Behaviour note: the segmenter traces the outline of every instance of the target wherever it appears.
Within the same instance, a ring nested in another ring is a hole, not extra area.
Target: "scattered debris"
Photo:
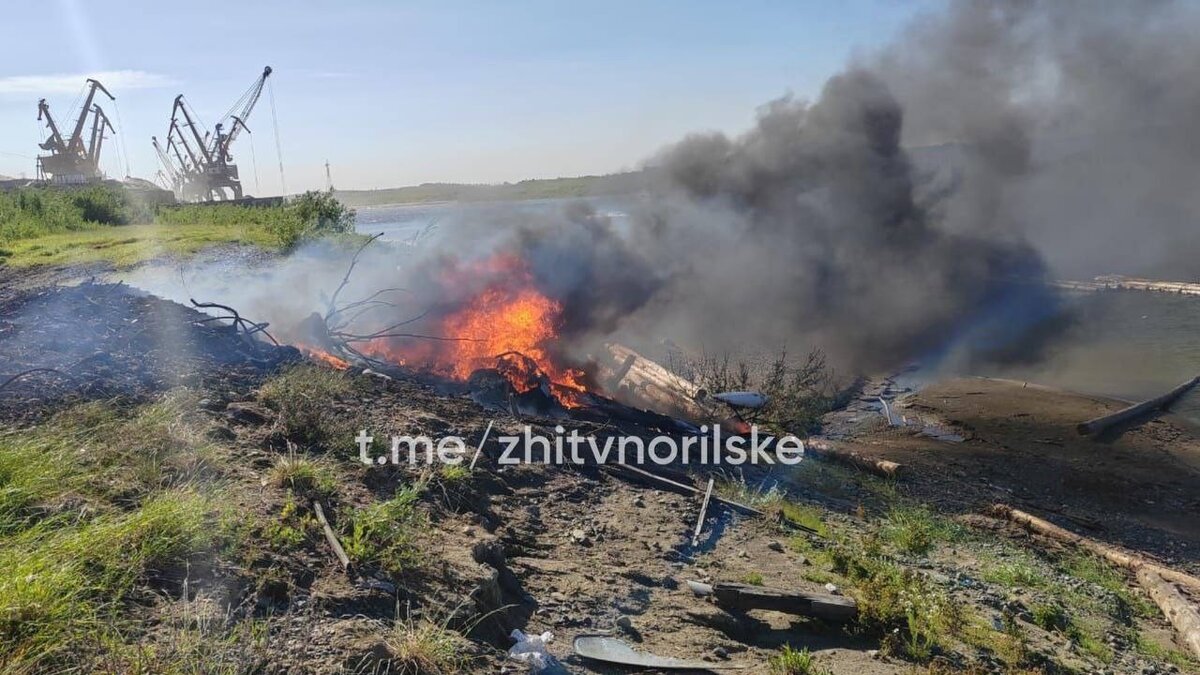
[[[508,658],[527,664],[534,675],[549,675],[566,672],[558,661],[549,651],[547,645],[553,638],[553,634],[548,631],[538,635],[529,636],[518,629],[514,629],[509,636],[516,642],[508,651]]]
[[[580,657],[625,666],[671,670],[695,670],[740,669],[745,666],[733,664],[716,664],[707,661],[682,659],[671,657],[665,657],[638,651],[623,641],[612,637],[597,635],[582,635],[575,638],[573,645],[575,653]]]
[[[767,610],[834,621],[849,621],[858,615],[857,603],[852,599],[839,595],[814,593],[746,584],[721,582],[711,585],[688,580],[688,586],[695,595],[702,597],[711,595],[719,607],[728,610]],[[827,584],[826,589],[833,584]]]

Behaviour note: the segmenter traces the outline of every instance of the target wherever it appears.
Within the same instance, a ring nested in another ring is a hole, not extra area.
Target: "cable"
[[[113,133],[116,136],[124,159],[126,178],[131,177],[131,173],[127,151],[127,145],[125,141],[123,132],[124,128],[119,107],[119,106],[114,98],[113,105],[117,115],[119,131]]]
[[[273,127],[278,161],[282,192],[282,196],[287,197],[287,190],[285,181],[280,138],[277,117],[275,99],[273,91],[273,85],[269,79],[267,82],[268,91],[271,107]]]
[[[256,155],[253,138],[253,134],[249,134],[252,154],[252,163],[255,181],[255,191],[260,195],[262,194],[259,182],[259,175],[257,169]]]

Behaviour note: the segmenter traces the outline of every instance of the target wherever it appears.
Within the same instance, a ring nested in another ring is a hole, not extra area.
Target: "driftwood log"
[[[1074,533],[1046,520],[1007,505],[998,504],[989,509],[992,515],[1021,525],[1031,531],[1056,540],[1086,549],[1116,565],[1135,573],[1144,568],[1152,570],[1167,581],[1187,586],[1200,594],[1200,578],[1195,577],[1161,565],[1140,556]]]
[[[1130,406],[1111,414],[1102,416],[1077,425],[1077,432],[1082,435],[1097,435],[1113,427],[1165,409],[1194,387],[1200,382],[1200,376],[1196,376],[1162,395]]]
[[[992,515],[1007,519],[1043,536],[1087,550],[1135,574],[1138,582],[1147,592],[1176,630],[1181,643],[1185,644],[1196,657],[1200,658],[1200,613],[1174,585],[1188,586],[1195,592],[1200,592],[1200,579],[1158,564],[1137,555],[1071,532],[1045,520],[1006,505],[997,504],[990,509]]]
[[[895,478],[901,475],[904,465],[887,460],[870,458],[847,445],[819,439],[810,439],[804,442],[805,454],[822,459],[852,466],[876,475],[887,478]]]
[[[1193,604],[1188,601],[1173,584],[1166,581],[1157,573],[1144,567],[1137,572],[1138,582],[1148,593],[1175,629],[1181,641],[1192,653],[1195,657],[1200,658],[1200,615]]]

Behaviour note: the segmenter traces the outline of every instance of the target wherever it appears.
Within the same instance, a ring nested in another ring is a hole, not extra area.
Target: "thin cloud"
[[[24,75],[0,77],[0,95],[21,95],[72,94],[78,92],[83,86],[86,79],[96,79],[116,95],[119,90],[146,89],[166,87],[176,84],[175,80],[165,75],[138,70],[116,70],[87,73],[35,75]]]

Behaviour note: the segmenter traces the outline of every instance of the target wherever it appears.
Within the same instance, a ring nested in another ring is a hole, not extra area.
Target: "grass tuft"
[[[321,446],[337,442],[342,435],[347,435],[344,443],[349,443],[353,425],[337,414],[332,405],[337,399],[348,395],[353,389],[352,381],[345,374],[320,365],[304,363],[289,368],[267,381],[261,388],[259,394],[262,401],[269,407],[278,412],[283,433],[288,439],[307,444]]]
[[[770,658],[769,663],[770,670],[773,675],[822,675],[828,671],[818,667],[815,657],[807,648],[797,650],[788,645],[784,645],[779,652]]]
[[[423,675],[452,675],[463,672],[468,660],[462,654],[465,641],[463,636],[445,627],[423,619],[411,618],[395,625],[390,635],[385,639],[385,643],[392,656],[392,667],[401,673],[419,673]]]

